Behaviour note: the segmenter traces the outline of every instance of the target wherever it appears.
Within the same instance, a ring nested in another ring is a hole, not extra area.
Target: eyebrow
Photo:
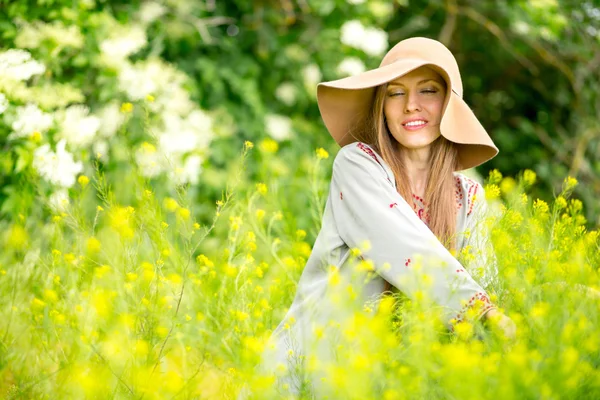
[[[431,81],[436,82],[434,83],[443,84],[437,80],[430,78],[422,80],[418,82],[417,81],[417,85]],[[391,82],[387,85],[390,86],[406,86],[400,83]]]

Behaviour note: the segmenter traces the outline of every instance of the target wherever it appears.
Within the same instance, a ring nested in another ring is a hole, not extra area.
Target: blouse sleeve
[[[488,208],[483,187],[477,183],[475,194],[470,200],[473,204],[472,212],[467,217],[465,225],[465,245],[470,255],[468,258],[470,261],[465,263],[468,270],[475,279],[480,283],[483,288],[493,287],[497,283],[498,277],[498,273],[497,262],[490,236],[490,231],[486,223],[488,215]]]
[[[334,160],[331,192],[333,216],[341,238],[350,248],[358,248],[366,241],[370,243],[369,249],[362,254],[374,263],[377,272],[380,276],[403,292],[410,298],[415,299],[417,290],[442,307],[443,320],[451,330],[453,320],[462,321],[468,309],[473,308],[469,314],[478,319],[494,307],[487,294],[416,215],[408,204],[393,186],[377,156],[370,148],[361,143],[353,143],[342,148]],[[421,255],[424,261],[418,270],[415,266],[415,255]],[[417,284],[424,279],[429,283],[424,285]]]

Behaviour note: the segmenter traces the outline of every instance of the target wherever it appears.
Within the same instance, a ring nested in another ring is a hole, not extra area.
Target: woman
[[[410,38],[399,43],[386,54],[379,68],[351,77],[318,85],[318,103],[322,117],[331,135],[342,147],[334,160],[332,181],[320,232],[299,283],[294,301],[284,319],[273,333],[274,344],[265,356],[265,362],[291,371],[297,367],[298,355],[311,351],[327,351],[326,346],[320,347],[314,336],[314,326],[338,318],[327,297],[332,266],[341,277],[351,280],[354,269],[349,267],[353,249],[369,244],[360,256],[372,263],[378,275],[361,287],[360,300],[366,301],[393,287],[413,298],[418,288],[443,309],[443,320],[450,329],[465,318],[465,314],[471,307],[477,318],[494,318],[507,336],[514,337],[515,327],[511,320],[499,312],[491,302],[484,288],[497,277],[491,259],[481,258],[468,272],[448,250],[461,250],[465,245],[482,246],[485,236],[478,225],[485,210],[485,198],[480,185],[455,171],[477,166],[496,155],[498,151],[491,139],[462,98],[462,85],[458,66],[452,53],[441,43],[427,38]],[[433,278],[431,285],[417,288],[418,274],[426,274]],[[289,376],[287,386],[292,392],[300,390],[299,381]],[[425,257],[420,269],[413,268],[416,254]]]

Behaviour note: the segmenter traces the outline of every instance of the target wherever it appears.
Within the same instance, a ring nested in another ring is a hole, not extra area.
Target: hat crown
[[[456,94],[462,98],[463,91],[462,82],[457,62],[451,51],[443,44],[437,40],[421,37],[413,37],[399,42],[386,53],[380,65],[382,67],[404,59],[419,59],[427,61],[443,69],[449,75],[451,88]]]

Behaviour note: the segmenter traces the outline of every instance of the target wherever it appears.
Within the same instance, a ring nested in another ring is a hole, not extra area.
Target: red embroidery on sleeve
[[[490,309],[495,308],[495,306],[490,300],[488,296],[483,292],[479,292],[472,296],[468,303],[464,306],[462,308],[455,318],[457,323],[464,321],[466,313],[469,309],[475,306],[479,306],[477,316],[482,315],[486,311]],[[479,301],[479,304],[476,302]]]
[[[456,201],[457,209],[459,209],[462,207],[463,199],[463,192],[460,178],[457,175],[456,180],[455,199]]]
[[[343,195],[341,191],[340,194],[340,199],[343,200]]]
[[[365,145],[364,143],[359,142],[358,141],[357,146],[371,157],[378,163],[382,166],[383,166],[375,154],[372,150],[372,149]]]
[[[424,223],[428,225],[429,223],[429,213],[426,211],[427,207],[426,203],[423,198],[420,197],[413,194],[412,195],[413,199],[414,199],[418,201],[416,202],[413,200],[413,209],[415,213]]]
[[[392,203],[388,206],[391,208],[394,208],[392,207],[397,206],[397,203]]]
[[[480,185],[472,179],[466,177],[464,178],[467,184],[467,198],[466,198],[468,210],[467,215],[468,216],[472,213],[474,204],[474,196],[476,195],[478,188]]]
[[[408,267],[410,266],[411,260],[410,258],[409,258],[405,260],[405,266]]]

